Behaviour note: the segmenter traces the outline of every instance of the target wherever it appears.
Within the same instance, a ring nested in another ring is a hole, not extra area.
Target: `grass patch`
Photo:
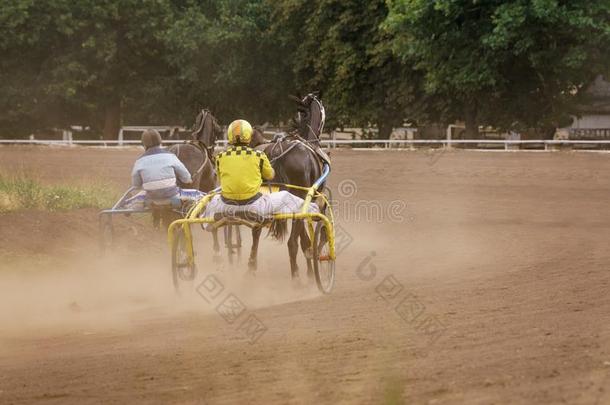
[[[9,175],[0,173],[0,213],[22,209],[34,209],[50,211],[56,211],[83,208],[105,208],[113,205],[117,193],[106,186],[97,184],[79,185],[44,185],[34,178],[25,174]]]

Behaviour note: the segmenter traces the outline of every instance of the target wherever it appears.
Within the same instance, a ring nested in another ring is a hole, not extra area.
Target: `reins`
[[[270,160],[270,163],[273,163],[283,157],[299,144],[297,143],[299,142],[292,142],[290,146],[285,150],[283,150],[283,148],[282,144],[283,140],[279,140],[275,142],[275,143],[272,147],[271,153],[272,155],[278,145],[280,149],[280,155],[279,155],[275,157]]]
[[[313,141],[309,141],[304,139],[297,134],[292,134],[277,140],[273,145],[271,151],[272,156],[277,147],[281,148],[280,149],[280,155],[275,157],[270,160],[270,163],[273,163],[282,158],[298,145],[302,144],[309,150],[318,158],[318,156],[314,148],[311,144],[315,142],[319,144],[319,139]],[[297,138],[296,139],[286,140],[291,143],[288,148],[284,150],[282,143],[287,137]]]

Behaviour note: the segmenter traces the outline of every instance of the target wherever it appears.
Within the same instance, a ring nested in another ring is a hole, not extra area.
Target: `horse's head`
[[[311,93],[302,98],[292,97],[297,103],[297,116],[295,122],[300,135],[307,140],[313,141],[318,140],[324,128],[325,118],[325,110],[323,105],[314,93]]]
[[[191,135],[192,139],[201,143],[208,150],[208,154],[212,155],[216,140],[221,136],[222,130],[215,117],[206,109],[202,109],[196,118],[194,130]]]
[[[249,146],[253,148],[259,145],[270,142],[263,135],[266,125],[262,127],[258,126],[253,126],[253,131],[252,138],[249,144]]]

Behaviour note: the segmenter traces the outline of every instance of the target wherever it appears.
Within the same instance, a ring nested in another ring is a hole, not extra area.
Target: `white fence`
[[[519,149],[524,146],[535,147],[546,150],[553,150],[562,147],[577,146],[590,147],[605,147],[610,148],[610,140],[455,140],[451,139],[435,140],[416,139],[414,140],[325,140],[321,143],[332,148],[342,145],[347,145],[365,147],[365,145],[378,146],[384,148],[403,147],[412,148],[433,145],[439,147],[449,148],[460,145],[464,146],[468,146],[472,149],[478,149],[503,148],[506,150],[514,150]]]
[[[427,140],[423,139],[407,140],[379,140],[375,139],[359,140],[330,140],[321,140],[321,144],[331,148],[346,147],[369,148],[410,148],[431,146],[449,148],[460,145],[468,146],[472,149],[479,149],[502,148],[509,150],[518,149],[522,147],[538,148],[548,150],[564,147],[577,146],[592,148],[597,147],[610,148],[610,140],[445,140]],[[41,140],[19,139],[0,139],[0,144],[19,145],[74,145],[116,147],[141,144],[139,140]],[[165,140],[165,144],[183,143],[183,140]],[[226,146],[226,140],[218,140],[217,146]]]

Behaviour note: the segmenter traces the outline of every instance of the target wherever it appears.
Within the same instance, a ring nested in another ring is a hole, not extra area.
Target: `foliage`
[[[191,1],[177,9],[175,24],[168,30],[166,38],[167,48],[172,50],[170,62],[175,75],[173,82],[175,99],[181,99],[180,107],[186,114],[183,119],[191,119],[198,108],[208,107],[224,122],[228,122],[240,116],[255,122],[276,121],[286,116],[288,112],[286,101],[291,79],[288,60],[275,39],[268,31],[271,4],[261,0],[218,0],[214,1]]]
[[[388,30],[395,35],[393,46],[398,57],[416,62],[416,67],[425,73],[424,84],[428,94],[441,96],[434,101],[446,100],[445,109],[450,118],[462,117],[471,127],[481,122],[507,127],[516,121],[527,127],[558,124],[567,111],[575,104],[578,92],[598,74],[608,69],[608,49],[610,42],[610,9],[608,0],[500,0],[490,1],[468,0],[390,0],[390,16],[386,23]]]
[[[387,137],[392,127],[406,121],[446,123],[463,119],[473,134],[479,123],[507,128],[552,127],[565,123],[566,113],[574,110],[584,87],[599,73],[610,73],[610,0],[138,0],[13,0],[0,7],[0,134],[25,134],[41,129],[83,124],[114,138],[119,124],[190,124],[198,108],[209,107],[224,123],[241,116],[256,123],[285,121],[294,111],[286,95],[319,90],[328,110],[328,126],[378,126],[380,137]]]
[[[69,124],[110,125],[113,132],[119,123],[111,116],[120,112],[123,103],[130,100],[128,96],[142,94],[141,89],[163,72],[163,55],[160,39],[163,27],[169,24],[170,5],[168,0],[149,0],[144,7],[139,0],[44,0],[18,0],[0,8],[0,49],[5,56],[0,63],[2,74],[0,91],[4,96],[0,119],[1,125],[16,128],[29,123],[40,126],[65,126]]]
[[[282,37],[293,55],[293,68],[301,93],[313,89],[320,90],[327,105],[332,126],[354,125],[365,126],[372,124],[379,126],[383,137],[388,137],[392,126],[400,126],[405,118],[414,113],[419,80],[408,63],[403,63],[392,55],[392,50],[389,46],[391,36],[380,27],[387,16],[388,10],[384,0],[374,0],[369,2],[332,0],[308,1],[281,0],[275,3],[275,10],[273,31],[277,37]]]

